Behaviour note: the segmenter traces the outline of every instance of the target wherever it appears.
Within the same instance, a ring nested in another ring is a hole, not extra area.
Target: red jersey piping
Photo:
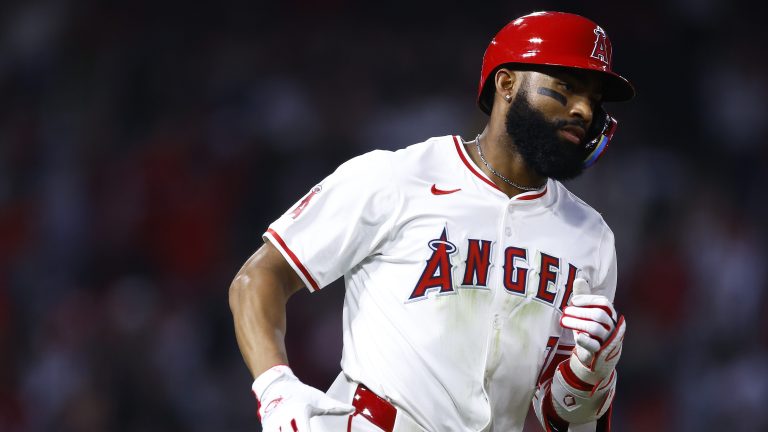
[[[543,190],[540,192],[530,195],[521,194],[515,197],[514,198],[514,199],[519,200],[533,200],[541,197],[545,195],[547,191],[547,186],[545,186]]]
[[[463,152],[461,148],[461,144],[457,138],[457,136],[453,136],[454,141],[458,154],[462,161],[469,170],[480,179],[498,191],[503,192],[498,186],[476,170],[472,164],[468,161]]]
[[[271,234],[278,243],[280,248],[284,250],[296,266],[299,269],[311,286],[309,287],[312,291],[316,291],[320,289],[318,284],[316,282],[312,277],[308,271],[298,258],[291,250],[277,232],[270,228],[266,231]]]
[[[475,175],[487,184],[499,191],[503,193],[503,191],[494,183],[482,174],[476,170],[472,163],[470,163],[465,156],[461,148],[461,145],[457,136],[453,136],[453,139],[460,158],[467,168]],[[513,199],[520,200],[533,200],[541,197],[545,195],[547,191],[547,186],[540,192],[528,195],[526,193],[515,196]]]

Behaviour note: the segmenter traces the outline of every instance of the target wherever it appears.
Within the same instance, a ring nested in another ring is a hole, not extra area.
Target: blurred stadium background
[[[341,0],[292,0],[280,2],[32,1],[0,4],[0,400],[0,431],[143,431],[259,431],[248,373],[236,347],[227,301],[227,287],[238,268],[261,243],[260,235],[269,223],[345,159],[375,148],[397,148],[435,136],[453,134],[474,137],[486,119],[473,104],[483,51],[495,32],[512,18],[539,9],[578,12],[602,24],[614,42],[614,68],[634,81],[639,93],[635,102],[608,107],[621,123],[608,157],[568,186],[603,214],[616,233],[620,273],[616,305],[629,318],[613,425],[617,431],[768,431],[767,276],[768,72],[765,4],[719,0],[678,0],[635,3],[553,1],[364,3]],[[301,293],[290,301],[288,347],[293,367],[304,381],[325,389],[339,370],[342,288],[338,283],[318,294]]]

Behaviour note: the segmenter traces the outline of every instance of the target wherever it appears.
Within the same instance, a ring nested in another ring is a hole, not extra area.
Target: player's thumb
[[[345,415],[353,413],[355,411],[355,407],[351,405],[338,401],[327,396],[324,396],[318,399],[314,408],[318,411],[311,414],[316,415]]]
[[[572,293],[575,297],[575,295],[587,295],[591,294],[591,289],[588,282],[582,278],[577,278],[573,283],[573,288]]]

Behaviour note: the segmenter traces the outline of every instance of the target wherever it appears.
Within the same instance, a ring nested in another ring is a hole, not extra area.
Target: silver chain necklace
[[[520,190],[526,191],[528,192],[532,191],[536,191],[542,188],[546,185],[546,180],[543,185],[535,187],[531,187],[520,185],[512,181],[498,172],[493,168],[490,165],[486,160],[482,151],[480,144],[480,135],[478,134],[475,141],[478,151],[481,160],[491,173],[501,179],[506,183]]]

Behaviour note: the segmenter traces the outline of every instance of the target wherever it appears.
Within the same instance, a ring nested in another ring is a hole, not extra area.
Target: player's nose
[[[589,97],[585,95],[574,95],[572,98],[569,110],[569,115],[573,118],[578,118],[583,120],[587,125],[591,125],[593,114],[593,108],[592,103]]]

